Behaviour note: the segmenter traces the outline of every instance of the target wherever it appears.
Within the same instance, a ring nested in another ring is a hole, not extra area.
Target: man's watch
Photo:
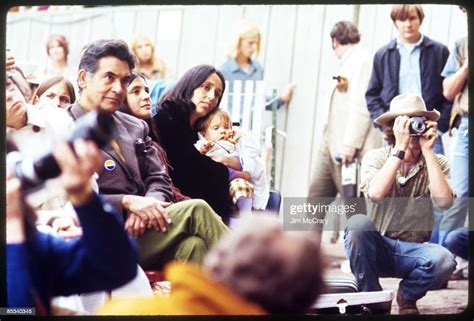
[[[400,159],[401,160],[403,160],[405,155],[405,151],[398,149],[392,149],[390,154],[393,156],[394,156]]]

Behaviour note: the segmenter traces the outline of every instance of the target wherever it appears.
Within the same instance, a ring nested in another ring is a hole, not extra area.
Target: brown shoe
[[[400,292],[401,291],[397,291],[397,295],[396,297],[397,303],[399,307],[399,315],[419,315],[419,311],[416,305],[416,301],[408,301],[404,299]]]

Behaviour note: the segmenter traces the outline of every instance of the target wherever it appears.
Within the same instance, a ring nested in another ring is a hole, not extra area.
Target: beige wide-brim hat
[[[421,116],[425,117],[429,120],[436,121],[441,117],[439,112],[435,110],[431,111],[427,111],[424,100],[420,96],[412,94],[402,94],[404,95],[399,95],[393,98],[390,104],[390,110],[376,118],[374,121],[376,124],[387,127],[391,126],[391,122],[398,116],[405,115],[410,117],[415,116]]]

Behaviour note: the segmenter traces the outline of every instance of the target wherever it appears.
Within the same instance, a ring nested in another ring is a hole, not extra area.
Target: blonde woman
[[[160,79],[163,80],[167,78],[167,72],[165,64],[157,55],[155,46],[152,42],[150,38],[144,35],[137,35],[132,41],[130,45],[131,49],[137,60],[137,64],[135,70],[140,73],[144,75],[148,80],[152,81]]]
[[[233,81],[238,80],[242,81],[251,80],[263,80],[263,69],[259,62],[256,60],[260,52],[262,39],[260,31],[256,25],[248,21],[240,21],[232,39],[226,55],[227,61],[219,67],[219,69],[229,83],[231,93],[233,88]],[[291,99],[293,90],[293,86],[290,85],[284,93],[278,100],[278,107],[288,103]],[[269,98],[266,103],[270,103]]]

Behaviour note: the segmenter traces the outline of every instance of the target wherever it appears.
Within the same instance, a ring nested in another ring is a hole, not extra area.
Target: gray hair
[[[81,58],[79,65],[79,69],[83,69],[90,73],[94,74],[97,70],[99,60],[104,57],[108,56],[112,56],[122,61],[126,62],[131,70],[133,70],[135,66],[135,58],[131,52],[127,44],[121,40],[112,39],[108,40],[97,40],[87,46],[84,51]]]

